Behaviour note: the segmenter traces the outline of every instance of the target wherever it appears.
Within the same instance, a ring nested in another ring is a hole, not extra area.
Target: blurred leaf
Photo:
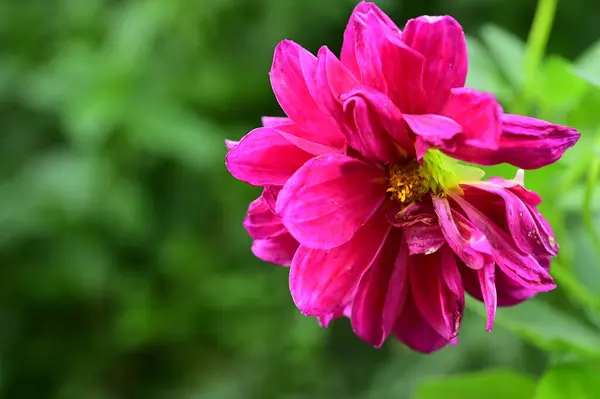
[[[600,397],[600,365],[597,363],[580,362],[576,363],[563,363],[552,365],[542,378],[535,393],[534,399],[594,399]]]
[[[562,353],[575,353],[582,356],[600,358],[600,333],[573,317],[551,307],[547,304],[535,299],[531,299],[517,306],[498,309],[495,321],[496,325],[501,325],[520,335],[534,345],[546,350]],[[469,298],[468,306],[483,317],[487,316],[484,305],[481,303]]]
[[[496,63],[513,88],[517,90],[523,85],[524,79],[524,66],[525,44],[515,35],[499,27],[492,25],[485,25],[481,30],[481,36],[483,41],[486,45]]]
[[[573,71],[569,62],[557,56],[550,56],[544,61],[539,74],[533,86],[535,98],[546,110],[564,109],[569,109],[577,105],[587,88],[586,82]]]
[[[575,65],[576,70],[591,83],[600,88],[600,40],[593,44],[576,60]]]
[[[469,68],[466,85],[475,88],[479,90],[493,93],[502,101],[510,101],[513,94],[509,87],[504,82],[500,72],[494,62],[489,53],[479,39],[472,37],[467,37],[468,46]]]
[[[420,385],[416,392],[415,399],[437,399],[441,398],[450,399],[478,399],[482,398],[497,399],[511,398],[518,399],[530,399],[535,391],[535,383],[530,377],[511,371],[496,370],[498,371],[488,371],[427,380]]]

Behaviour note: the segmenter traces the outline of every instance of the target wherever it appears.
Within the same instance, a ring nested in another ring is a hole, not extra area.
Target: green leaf
[[[562,353],[572,353],[591,358],[600,358],[600,333],[576,319],[559,311],[536,299],[532,299],[517,306],[498,309],[495,321],[496,325],[504,326],[536,346],[545,350]],[[468,306],[483,317],[488,317],[484,305],[474,300],[469,298]]]
[[[575,68],[580,72],[582,76],[587,77],[588,81],[589,81],[599,87],[600,87],[600,40],[599,40],[588,48],[575,62]]]
[[[418,399],[436,399],[440,398],[449,399],[479,399],[484,397],[490,399],[502,399],[506,398],[517,399],[530,399],[535,391],[535,382],[527,376],[510,371],[498,370],[490,371],[453,376],[444,378],[428,380],[424,382],[417,388],[415,398]]]
[[[524,63],[525,45],[522,40],[513,34],[493,25],[486,25],[481,30],[481,37],[502,72],[508,80],[514,89],[518,89],[524,84]]]
[[[534,83],[534,91],[535,99],[545,110],[553,110],[557,108],[570,109],[578,104],[587,89],[587,83],[583,78],[574,72],[568,61],[556,56],[551,56],[546,59],[537,78]]]
[[[502,101],[509,101],[514,94],[510,87],[505,83],[499,70],[494,61],[480,40],[474,37],[467,37],[469,62],[469,73],[467,77],[466,85],[477,89],[481,91],[490,92],[496,95]]]
[[[552,365],[542,378],[535,393],[534,399],[561,399],[565,398],[574,399],[591,399],[600,397],[600,365],[598,364],[583,362],[564,363]]]

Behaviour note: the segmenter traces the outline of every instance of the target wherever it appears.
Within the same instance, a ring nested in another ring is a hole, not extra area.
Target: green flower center
[[[428,150],[423,159],[423,164],[419,164],[416,160],[411,160],[406,163],[393,165],[389,169],[388,191],[391,199],[399,201],[404,205],[420,201],[425,194],[442,195],[449,192],[461,192],[460,183],[479,180],[483,177],[484,172],[477,168],[464,165],[436,150]]]

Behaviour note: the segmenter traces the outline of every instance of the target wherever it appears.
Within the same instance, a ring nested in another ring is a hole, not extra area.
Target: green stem
[[[526,47],[524,64],[525,80],[524,90],[521,97],[522,101],[518,106],[523,113],[528,113],[535,88],[535,81],[539,72],[540,65],[542,62],[553,23],[558,0],[539,0],[528,38]]]

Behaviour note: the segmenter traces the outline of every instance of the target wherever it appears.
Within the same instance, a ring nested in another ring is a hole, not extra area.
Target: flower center
[[[391,195],[391,199],[400,201],[403,205],[418,201],[429,191],[428,183],[428,179],[424,173],[423,167],[415,161],[410,161],[409,163],[403,164],[397,164],[389,168],[389,186],[387,190]]]
[[[461,164],[438,151],[430,149],[424,156],[422,164],[414,160],[401,164],[390,166],[387,192],[391,194],[391,199],[399,201],[404,205],[420,201],[425,194],[430,193],[437,195],[452,191],[462,192],[459,183],[482,179],[484,173],[479,169]]]

